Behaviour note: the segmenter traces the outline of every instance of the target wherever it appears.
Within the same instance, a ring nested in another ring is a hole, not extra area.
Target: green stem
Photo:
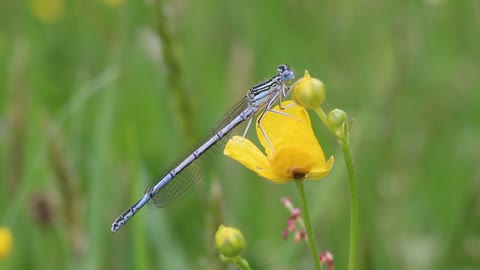
[[[312,258],[313,258],[315,269],[318,270],[322,269],[322,267],[319,261],[317,248],[316,245],[314,234],[312,229],[311,224],[309,213],[307,205],[306,198],[304,190],[303,179],[298,179],[300,180],[295,180],[295,183],[301,199],[302,211],[302,215],[304,219],[305,225],[306,230],[309,244]]]
[[[192,134],[195,134],[197,130],[192,116],[194,115],[187,90],[184,84],[183,71],[181,64],[181,60],[175,40],[174,34],[171,27],[172,22],[168,20],[166,13],[164,0],[156,0],[155,3],[157,21],[155,29],[162,43],[163,60],[166,67],[166,78],[169,85],[170,93],[175,105],[175,113],[178,117],[178,121],[180,124],[180,128],[188,143],[193,143],[193,138]]]
[[[355,269],[357,253],[358,226],[359,213],[358,198],[358,190],[356,182],[356,176],[353,161],[353,157],[350,146],[349,141],[349,134],[350,133],[346,132],[346,138],[340,141],[341,143],[349,178],[350,196],[350,217],[351,215],[350,224],[350,247],[349,266],[348,270],[353,270]]]
[[[336,133],[335,127],[332,126],[329,122],[327,118],[327,116],[320,106],[319,108],[315,109],[314,110],[319,117],[327,128],[329,128],[329,129],[332,133],[333,134],[338,138],[337,131]]]
[[[353,161],[353,157],[350,146],[349,139],[350,134],[349,131],[349,127],[345,122],[340,126],[334,126],[329,122],[327,117],[321,107],[314,110],[320,118],[338,140],[342,147],[345,162],[349,179],[350,201],[350,243],[349,270],[353,270],[355,269],[357,254],[358,225],[359,215],[358,191],[356,181],[356,176]]]
[[[247,260],[239,256],[233,257],[225,257],[225,256],[220,254],[220,260],[225,263],[231,263],[235,265],[238,269],[243,270],[251,270]]]

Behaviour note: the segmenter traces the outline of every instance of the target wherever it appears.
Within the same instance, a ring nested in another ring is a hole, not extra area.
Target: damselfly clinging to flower
[[[157,183],[147,189],[143,197],[124,212],[113,223],[111,229],[112,233],[118,230],[148,202],[156,207],[162,207],[172,203],[194,187],[199,181],[200,176],[199,173],[193,174],[197,168],[202,166],[200,163],[207,152],[212,153],[216,152],[214,149],[218,150],[219,143],[222,139],[226,135],[242,122],[249,120],[244,135],[246,134],[254,115],[261,111],[257,124],[268,142],[268,138],[261,126],[263,115],[267,112],[284,113],[276,111],[272,111],[272,106],[277,100],[281,105],[281,99],[289,94],[289,88],[286,83],[294,78],[294,73],[290,71],[287,65],[279,65],[277,75],[252,87],[244,98],[235,106],[225,116],[213,130],[211,134],[195,148],[193,152],[179,158],[171,165],[159,179]]]

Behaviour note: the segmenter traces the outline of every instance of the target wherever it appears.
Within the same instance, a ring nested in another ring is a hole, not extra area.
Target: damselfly
[[[156,207],[162,207],[172,203],[181,197],[194,187],[199,181],[199,177],[194,175],[186,175],[189,169],[196,168],[204,157],[206,152],[214,152],[214,146],[218,146],[220,141],[231,131],[242,122],[249,120],[244,135],[245,136],[254,116],[260,111],[262,112],[257,121],[257,125],[260,129],[271,147],[267,135],[261,126],[261,122],[265,113],[268,112],[284,113],[270,109],[277,100],[281,106],[281,99],[289,94],[289,88],[286,83],[294,78],[293,72],[289,70],[288,65],[279,65],[277,75],[252,87],[244,98],[223,118],[212,132],[195,150],[180,158],[171,165],[159,179],[157,183],[147,189],[143,197],[129,208],[116,219],[112,224],[111,231],[114,232],[118,230],[146,204],[149,203]]]

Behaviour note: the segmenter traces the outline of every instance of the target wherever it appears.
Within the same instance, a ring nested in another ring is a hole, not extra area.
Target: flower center
[[[287,171],[290,175],[291,174],[293,179],[300,179],[304,178],[308,171],[303,168],[299,167],[289,167]]]

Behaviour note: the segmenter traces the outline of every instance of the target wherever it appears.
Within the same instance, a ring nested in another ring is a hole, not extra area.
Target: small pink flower
[[[334,264],[334,258],[332,253],[328,251],[319,254],[319,260],[321,264],[327,264],[328,268],[328,270],[333,270],[335,269]]]

